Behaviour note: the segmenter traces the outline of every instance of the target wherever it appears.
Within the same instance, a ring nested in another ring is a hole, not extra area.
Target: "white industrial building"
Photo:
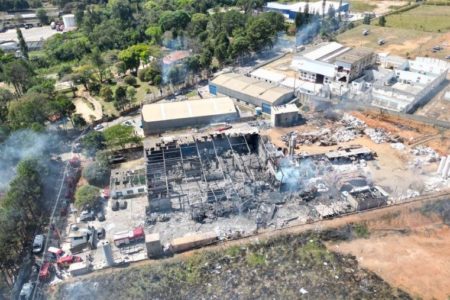
[[[214,98],[198,100],[193,100],[177,102],[148,104],[143,106],[142,111],[142,123],[145,136],[185,127],[193,127],[213,123],[234,121],[240,117],[233,102],[229,97]]]
[[[270,83],[275,84],[279,84],[284,80],[286,79],[286,76],[283,74],[269,70],[262,68],[260,68],[250,73],[250,76],[253,78]]]
[[[293,89],[271,83],[258,79],[235,73],[226,73],[218,76],[209,82],[209,90],[212,95],[225,95],[258,107],[262,107],[262,112],[269,114],[271,113],[271,107],[284,104],[295,98]]]
[[[347,83],[361,76],[366,69],[376,63],[376,56],[372,50],[364,48],[353,49],[349,47],[346,47],[341,44],[334,42],[322,44],[309,50],[294,58],[291,64],[291,68],[299,72],[299,76],[301,80],[321,84],[330,84],[335,81]]]
[[[437,59],[431,58],[419,57],[414,60],[410,60],[391,71],[385,78],[374,83],[372,89],[372,104],[379,107],[391,110],[409,113],[413,112],[419,107],[425,104],[439,87],[446,78],[450,66],[447,62]]]

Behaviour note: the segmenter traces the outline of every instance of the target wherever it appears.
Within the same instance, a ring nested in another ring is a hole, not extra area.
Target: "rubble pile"
[[[434,162],[438,161],[440,157],[438,153],[433,149],[429,147],[421,145],[415,147],[410,151],[413,155],[417,156],[422,157],[424,161],[429,162]]]
[[[388,142],[393,143],[397,142],[397,139],[394,138],[388,133],[383,129],[379,128],[365,128],[364,132],[373,142],[377,144],[386,143]]]
[[[353,116],[348,114],[344,114],[342,121],[343,124],[349,126],[353,128],[364,128],[368,126],[361,120]]]

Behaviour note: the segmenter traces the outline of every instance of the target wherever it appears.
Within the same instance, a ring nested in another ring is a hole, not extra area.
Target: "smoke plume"
[[[53,147],[58,146],[58,138],[56,134],[44,133],[39,133],[29,130],[21,130],[15,132],[6,139],[0,146],[0,190],[3,190],[7,188],[10,182],[16,174],[16,166],[21,160],[26,158],[40,156],[51,150]]]

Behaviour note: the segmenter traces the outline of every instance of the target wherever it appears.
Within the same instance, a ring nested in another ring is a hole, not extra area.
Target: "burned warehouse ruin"
[[[145,150],[147,169],[147,187],[148,193],[147,222],[153,224],[161,214],[187,213],[194,222],[211,222],[217,218],[238,215],[244,215],[256,222],[257,226],[267,226],[275,216],[278,209],[287,203],[308,206],[315,217],[326,217],[345,212],[369,208],[374,206],[361,203],[368,197],[357,197],[361,192],[366,191],[376,200],[377,206],[385,206],[387,198],[385,194],[373,192],[375,188],[360,173],[348,174],[333,166],[338,163],[360,159],[373,160],[374,153],[364,148],[348,149],[312,156],[294,155],[292,149],[275,147],[267,138],[254,131],[241,131],[237,132],[217,133],[166,138],[155,138],[147,144]],[[323,210],[324,202],[330,209]],[[361,178],[356,185],[354,178]],[[336,184],[339,180],[343,181],[342,185]]]

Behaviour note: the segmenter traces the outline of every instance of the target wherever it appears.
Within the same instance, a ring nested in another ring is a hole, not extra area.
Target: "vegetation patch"
[[[349,1],[350,5],[350,10],[353,12],[366,12],[374,10],[377,6],[378,5],[368,3],[367,1]]]
[[[76,283],[64,283],[51,298],[57,299],[80,299],[80,294],[85,299],[255,299],[299,299],[306,292],[309,299],[411,299],[405,292],[391,287],[378,276],[359,267],[356,258],[342,255],[328,251],[320,240],[330,238],[334,235],[328,232],[281,236],[255,244],[235,246],[219,251],[201,251],[182,260],[130,268],[119,272],[107,273]]]
[[[353,225],[353,231],[356,237],[361,238],[368,238],[370,234],[367,224],[363,223],[358,223]]]
[[[411,29],[429,32],[444,32],[450,29],[450,6],[440,6],[422,5],[416,8],[397,14],[393,14],[386,17],[387,22],[385,26],[396,28]]]

